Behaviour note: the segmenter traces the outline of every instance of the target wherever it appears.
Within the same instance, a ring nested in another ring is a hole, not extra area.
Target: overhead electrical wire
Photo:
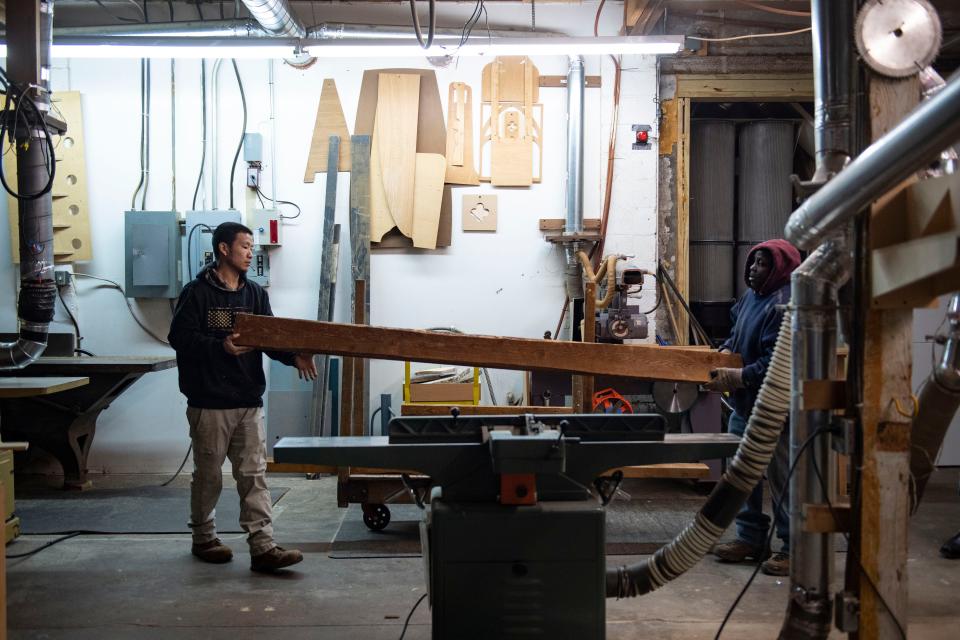
[[[105,285],[96,285],[102,287],[104,286],[118,290],[123,296],[127,307],[132,317],[140,328],[158,342],[169,346],[169,342],[155,333],[144,324],[136,314],[122,286],[116,282],[112,280],[89,274],[80,272],[73,272],[73,277],[80,276],[108,283]]]
[[[782,32],[747,34],[737,36],[713,38],[709,37],[685,36],[687,40],[692,40],[708,42],[722,42],[735,41],[756,38],[768,38],[790,36],[804,33],[812,31],[812,27],[806,27],[804,28]]]
[[[428,33],[426,41],[423,37],[415,0],[409,0],[411,9],[412,19],[415,35],[421,47],[427,50],[432,46],[436,29],[436,13],[435,0],[429,0],[429,18]]]
[[[808,11],[799,11],[767,6],[759,3],[746,0],[735,0],[740,4],[744,5],[757,10],[780,15],[798,17],[810,17],[811,13]]]
[[[229,189],[230,195],[230,210],[234,209],[234,183],[235,173],[240,153],[242,149],[243,141],[247,123],[247,106],[244,89],[237,64],[235,59],[231,59],[240,94],[242,106],[242,124],[240,138],[236,150],[230,175]]]

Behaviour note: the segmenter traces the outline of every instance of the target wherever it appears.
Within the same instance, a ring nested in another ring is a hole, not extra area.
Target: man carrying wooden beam
[[[273,540],[271,496],[265,482],[266,452],[262,397],[265,387],[261,353],[298,369],[301,378],[316,379],[317,371],[313,356],[308,354],[260,350],[235,344],[234,317],[240,312],[272,316],[267,292],[245,277],[252,258],[253,234],[249,228],[233,222],[219,225],[213,233],[213,246],[217,259],[184,287],[178,300],[168,338],[177,355],[180,390],[188,399],[187,413],[194,459],[194,471],[191,483],[191,507],[190,526],[193,531],[192,554],[205,562],[224,563],[231,561],[233,553],[216,535],[215,508],[222,489],[222,464],[229,457],[241,502],[240,525],[248,535],[252,570],[269,573],[302,561],[301,551],[279,548]]]

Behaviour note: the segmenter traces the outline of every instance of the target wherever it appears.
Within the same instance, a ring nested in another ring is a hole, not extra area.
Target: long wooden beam
[[[711,370],[723,367],[742,367],[740,356],[709,351],[659,347],[654,345],[621,345],[469,335],[456,335],[417,330],[362,326],[243,314],[238,314],[234,329],[239,335],[234,344],[274,350],[316,353],[390,360],[403,360],[481,366],[505,369],[554,371],[593,375],[612,375],[643,379],[701,383],[709,381]]]

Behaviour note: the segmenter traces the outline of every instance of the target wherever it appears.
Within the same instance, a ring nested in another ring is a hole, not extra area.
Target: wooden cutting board
[[[377,149],[376,157],[372,158],[372,162],[378,162],[386,201],[391,215],[399,230],[408,237],[413,237],[413,213],[420,75],[414,74],[380,73],[378,80],[378,95],[374,131],[374,143]]]
[[[341,141],[338,166],[339,171],[350,171],[351,165],[349,145],[345,142],[349,140],[349,134],[334,79],[326,78],[323,82],[304,178],[304,183],[313,183],[316,172],[327,172],[328,146],[330,136],[338,136]]]
[[[471,185],[479,185],[479,179],[474,163],[472,105],[472,88],[465,83],[453,82],[449,87],[447,132],[446,137],[446,154],[447,164],[445,182],[450,184]]]
[[[427,154],[417,153],[416,158],[415,177],[413,234],[413,246],[417,248],[435,249],[437,244],[437,238],[444,187],[444,181],[447,165],[445,157],[439,154]]]

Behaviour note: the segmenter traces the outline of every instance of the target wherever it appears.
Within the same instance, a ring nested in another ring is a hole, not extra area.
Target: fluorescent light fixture
[[[321,40],[212,38],[135,36],[112,36],[108,37],[72,37],[58,38],[51,48],[55,58],[245,58],[263,59],[295,57],[298,52],[319,58],[341,58],[529,55],[533,56],[631,54],[660,55],[677,53],[683,45],[683,36],[639,36],[496,38],[473,37],[461,47],[436,43],[426,51],[413,41],[402,43],[394,39],[360,40],[338,39]],[[0,45],[0,56],[6,57],[6,45]]]
[[[645,54],[652,55],[677,53],[683,45],[683,36],[611,36],[594,38],[584,37],[492,38],[475,37],[461,47],[452,44],[442,45],[436,43],[426,51],[415,43],[409,44],[398,44],[394,41],[316,41],[304,46],[309,55],[317,58],[428,56],[477,56],[528,55],[532,56],[567,55]]]

